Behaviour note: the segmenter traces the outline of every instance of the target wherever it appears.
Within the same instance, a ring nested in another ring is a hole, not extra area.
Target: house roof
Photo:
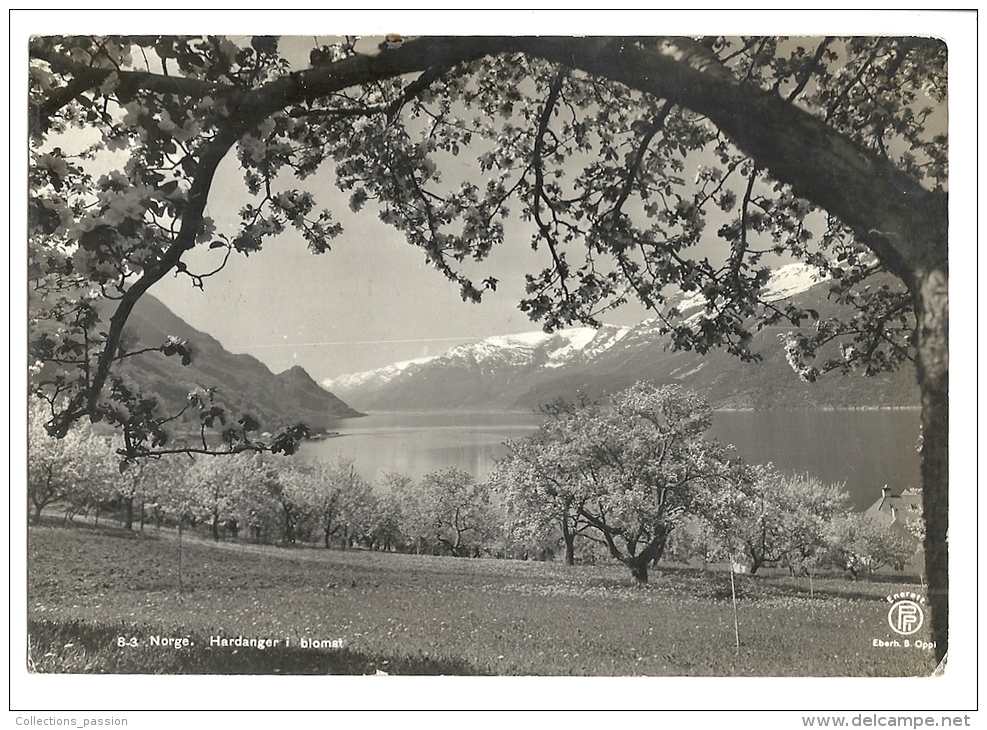
[[[922,511],[922,492],[920,488],[907,488],[899,494],[895,494],[886,484],[882,489],[881,497],[877,501],[864,511],[865,515],[911,538],[914,537],[905,524],[907,518],[910,514],[919,515]]]
[[[924,549],[922,543],[908,527],[907,523],[908,517],[922,515],[922,492],[920,488],[906,488],[899,494],[894,493],[886,484],[878,500],[864,511],[864,515],[887,527],[891,531],[906,539],[915,545],[916,550],[906,567],[924,574]]]

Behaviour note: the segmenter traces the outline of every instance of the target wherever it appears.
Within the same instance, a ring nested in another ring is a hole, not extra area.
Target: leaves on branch
[[[873,182],[908,179],[906,199],[935,210],[945,186],[947,141],[938,118],[946,89],[945,45],[920,38],[783,39],[779,38],[633,39],[404,39],[377,59],[360,56],[351,41],[312,50],[310,71],[291,72],[276,37],[168,36],[46,36],[31,39],[30,94],[33,142],[28,209],[31,284],[43,303],[32,312],[31,353],[38,371],[32,386],[62,413],[52,424],[58,434],[83,416],[130,425],[135,444],[157,444],[165,418],[150,415],[152,401],[117,385],[110,372],[123,355],[122,328],[135,301],[166,273],[181,272],[200,288],[208,275],[190,272],[181,257],[196,245],[248,255],[293,228],[315,253],[325,252],[342,229],[311,191],[290,184],[331,166],[352,211],[368,210],[399,231],[472,302],[501,283],[494,277],[474,278],[476,266],[505,241],[505,220],[527,223],[532,247],[545,257],[540,270],[527,274],[522,310],[549,330],[573,323],[598,324],[607,311],[635,298],[659,317],[673,347],[706,351],[716,346],[753,360],[752,332],[763,326],[792,325],[786,345],[794,367],[807,378],[828,370],[880,372],[911,358],[913,321],[903,287],[868,277],[904,271],[893,243],[860,239],[801,196],[813,181],[777,182],[771,166],[795,155],[773,148],[744,154],[716,124],[730,125],[741,109],[781,108],[793,120],[773,145],[813,125],[824,129],[832,165],[866,162]],[[832,299],[852,313],[838,318],[770,300],[767,269],[792,258],[807,263],[832,282]],[[214,174],[232,147],[254,202],[244,207],[236,230],[219,233],[204,213]],[[92,295],[120,303],[102,332],[83,315]],[[211,406],[200,412],[202,426],[223,425],[226,444],[246,445],[243,434]],[[76,129],[97,140],[81,153],[51,144]],[[682,318],[682,295],[697,297],[700,314]],[[288,432],[270,447],[290,454],[298,437]],[[169,341],[160,351],[189,360],[184,345]],[[92,172],[108,154],[118,161],[106,175]],[[662,85],[664,72],[682,74],[679,85]],[[871,191],[865,180],[853,180],[854,189]]]
[[[287,456],[294,454],[297,450],[301,441],[310,436],[310,431],[303,423],[298,425],[286,428],[283,432],[277,435],[271,445],[270,450],[276,454],[283,454]]]
[[[172,337],[169,337],[165,344],[161,346],[161,351],[165,356],[180,355],[181,359],[182,365],[186,366],[190,364],[192,360],[193,352],[190,345],[187,341]]]

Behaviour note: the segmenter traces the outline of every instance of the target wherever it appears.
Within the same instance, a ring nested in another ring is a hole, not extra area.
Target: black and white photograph
[[[126,711],[196,709],[493,709],[780,710],[760,726],[917,724],[969,725],[976,660],[976,356],[971,341],[976,304],[974,107],[965,107],[965,137],[956,137],[957,65],[976,63],[975,11],[761,14],[653,11],[457,11],[459,23],[437,11],[259,12],[102,12],[69,24],[54,14],[27,13],[11,31],[11,116],[27,119],[11,136],[11,677],[27,689],[18,718],[47,710],[80,711],[70,724],[126,724]],[[456,689],[459,677],[511,678],[521,694]],[[221,687],[191,702],[169,688],[188,687]]]

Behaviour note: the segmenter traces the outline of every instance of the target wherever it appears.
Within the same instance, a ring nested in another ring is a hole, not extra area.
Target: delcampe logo
[[[924,613],[921,604],[925,600],[921,595],[910,593],[890,595],[888,599],[892,604],[888,612],[888,622],[891,629],[898,634],[906,636],[914,634],[920,630],[924,622]]]

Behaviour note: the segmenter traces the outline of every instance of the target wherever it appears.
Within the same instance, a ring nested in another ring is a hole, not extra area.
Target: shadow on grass
[[[117,627],[91,624],[83,621],[30,620],[28,624],[29,640],[28,670],[37,673],[68,674],[147,674],[370,675],[382,673],[400,675],[476,675],[484,673],[462,660],[419,656],[389,657],[365,654],[347,649],[323,650],[281,646],[265,649],[249,647],[238,649],[208,647],[208,638],[190,635],[193,646],[178,648],[151,647],[146,637],[160,633],[147,626],[121,625]],[[140,637],[138,647],[118,646],[119,637]]]
[[[29,524],[29,532],[40,527],[72,530],[96,535],[136,540],[141,539],[150,540],[158,538],[160,531],[149,525],[142,532],[136,522],[133,528],[129,530],[122,524],[107,515],[102,516],[97,524],[90,518],[80,516],[70,520],[57,515],[42,515],[40,524]]]

